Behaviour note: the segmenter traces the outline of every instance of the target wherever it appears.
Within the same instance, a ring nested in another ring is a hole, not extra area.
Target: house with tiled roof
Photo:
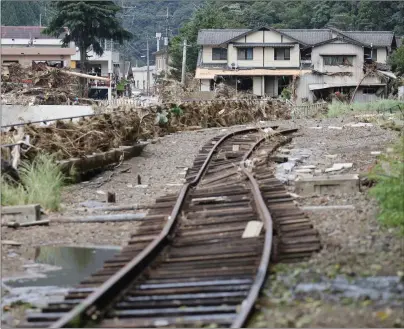
[[[314,29],[275,29],[268,26],[257,29],[205,29],[199,31],[197,42],[200,47],[195,78],[200,80],[200,91],[213,90],[218,82],[224,82],[232,86],[238,91],[250,92],[260,97],[278,97],[284,88],[294,85],[292,99],[295,103],[312,102],[330,98],[335,92],[350,95],[362,79],[361,85],[356,92],[355,101],[367,101],[386,96],[387,80],[395,76],[380,70],[375,74],[364,77],[364,64],[376,62],[385,67],[388,57],[397,46],[396,38],[393,32],[383,31],[341,31],[334,28]]]

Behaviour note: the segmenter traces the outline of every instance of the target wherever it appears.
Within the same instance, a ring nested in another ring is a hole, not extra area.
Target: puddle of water
[[[42,246],[35,249],[34,263],[25,264],[25,275],[20,277],[4,278],[2,281],[2,289],[1,308],[4,312],[1,313],[1,322],[15,328],[13,315],[8,311],[4,311],[6,306],[10,308],[15,303],[19,302],[28,303],[29,307],[41,308],[52,302],[62,302],[69,288],[79,283],[98,269],[102,268],[103,264],[106,260],[111,258],[120,251],[121,247],[86,247],[52,246]],[[33,310],[26,310],[29,312]]]
[[[70,287],[79,283],[98,269],[102,268],[104,262],[112,257],[121,250],[119,247],[113,248],[83,247],[49,246],[42,246],[35,249],[35,263],[25,265],[27,276],[15,278],[4,279],[3,281],[7,286],[15,288],[18,287],[42,287],[47,286]]]

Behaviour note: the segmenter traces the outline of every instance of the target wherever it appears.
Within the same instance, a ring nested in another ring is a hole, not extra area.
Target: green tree
[[[80,61],[81,67],[86,72],[87,64],[87,53],[91,47],[94,52],[98,55],[102,55],[104,51],[103,44],[104,40],[112,40],[121,44],[126,40],[131,39],[132,35],[131,33],[122,28],[121,24],[115,15],[120,11],[120,7],[116,6],[112,1],[59,1],[54,4],[57,14],[49,23],[48,27],[44,31],[44,33],[58,37],[64,31],[64,27],[68,27],[69,33],[64,35],[63,42],[63,46],[68,46],[73,40],[80,51]],[[83,95],[85,91],[85,80],[81,78],[81,88]]]
[[[398,74],[399,75],[404,75],[404,45],[403,45],[395,51],[389,59],[389,62],[392,67],[392,70]]]
[[[1,22],[3,26],[10,26],[39,25],[40,15],[40,6],[38,2],[32,1],[1,1]]]
[[[189,47],[187,50],[187,72],[194,72],[196,67],[198,54],[200,48],[197,44],[198,31],[202,29],[217,28],[236,28],[240,26],[231,11],[223,10],[219,2],[212,1],[208,1],[205,5],[201,7],[195,12],[190,21],[183,25],[178,35],[171,40],[169,47],[169,51],[172,62],[172,66],[174,69],[173,75],[177,78],[179,78],[181,74],[182,58],[182,48],[183,40],[186,39]]]

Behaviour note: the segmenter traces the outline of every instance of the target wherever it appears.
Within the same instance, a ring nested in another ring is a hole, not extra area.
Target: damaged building
[[[354,101],[370,101],[387,96],[387,86],[388,80],[396,77],[388,70],[387,57],[397,48],[396,39],[393,32],[379,31],[341,31],[333,28],[319,29],[274,29],[269,26],[257,29],[205,29],[198,32],[198,43],[201,47],[198,58],[195,78],[200,80],[200,91],[213,91],[218,83],[223,82],[239,91],[251,93],[259,97],[279,97],[285,89],[294,102],[298,104],[323,100],[329,100],[333,97],[354,97]]]

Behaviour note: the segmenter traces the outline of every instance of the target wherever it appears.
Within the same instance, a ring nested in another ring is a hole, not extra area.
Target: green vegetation
[[[170,43],[170,52],[172,60],[172,66],[176,69],[173,73],[174,77],[179,79],[181,75],[183,40],[186,39],[189,46],[190,46],[187,52],[187,72],[191,72],[195,71],[196,67],[199,48],[197,41],[198,31],[202,29],[217,28],[234,28],[242,26],[241,24],[234,19],[234,16],[231,11],[224,11],[218,3],[219,2],[210,0],[203,6],[198,9],[193,15],[190,21],[184,24],[180,31],[179,35],[173,38]]]
[[[15,186],[7,183],[3,177],[1,179],[1,204],[4,206],[11,206],[13,205],[39,203],[44,209],[55,211],[59,209],[61,200],[61,189],[66,180],[61,172],[59,167],[55,162],[53,157],[45,154],[40,154],[31,162],[23,162],[20,167],[19,170],[22,185]]]
[[[156,32],[161,32],[165,37],[166,27],[169,27],[168,33],[171,40],[171,50],[174,57],[182,57],[182,48],[178,47],[178,40],[173,40],[172,36],[179,35],[180,42],[186,37],[191,46],[188,50],[189,55],[187,71],[192,72],[195,66],[196,58],[194,54],[198,52],[198,47],[194,41],[198,32],[194,29],[190,31],[181,28],[188,26],[199,26],[203,28],[240,27],[253,28],[269,25],[276,28],[322,28],[328,24],[344,30],[392,30],[398,35],[404,35],[404,1],[331,1],[293,0],[247,1],[230,3],[222,0],[203,0],[199,2],[185,0],[169,1],[154,0],[135,2],[127,0],[115,1],[117,5],[127,7],[117,14],[123,27],[138,37],[121,47],[121,51],[128,59],[137,60],[139,65],[145,64],[141,57],[145,53],[141,49],[146,49],[146,38],[152,40]],[[53,5],[46,1],[1,1],[1,11],[2,25],[39,25],[40,13],[43,26],[48,26],[55,13]],[[213,6],[218,19],[212,17],[209,8]],[[151,53],[156,50],[155,42],[150,42]],[[166,19],[167,8],[169,16],[168,25]],[[72,2],[74,8],[77,2]],[[181,68],[175,63],[175,68]]]
[[[255,28],[265,26],[270,26],[276,28],[322,28],[328,24],[343,30],[393,30],[397,35],[404,34],[404,2],[396,1],[389,2],[373,1],[352,1],[348,2],[326,1],[312,1],[308,0],[298,1],[283,1],[279,0],[233,3],[229,6],[229,2],[218,0],[205,0],[204,4],[198,7],[188,22],[186,19],[182,24],[178,35],[172,41],[170,45],[170,52],[173,58],[173,67],[180,72],[181,68],[182,50],[181,43],[185,38],[191,46],[188,50],[187,63],[187,72],[194,72],[199,47],[196,43],[198,29],[205,28]],[[384,19],[389,16],[389,20]]]
[[[290,100],[291,98],[291,92],[290,88],[284,88],[281,93],[281,97],[284,99]]]
[[[392,67],[392,70],[395,72],[399,75],[404,75],[404,46],[402,46],[396,50],[389,59],[389,63]]]
[[[337,101],[335,101],[328,105],[328,110],[327,117],[336,117],[344,115],[351,113],[368,112],[372,112],[389,110],[391,107],[393,111],[398,111],[397,105],[400,105],[404,110],[404,102],[395,100],[383,99],[385,100],[380,100],[372,102],[364,103],[354,103],[350,104],[344,103]]]
[[[112,40],[121,44],[132,37],[131,33],[122,28],[121,23],[117,17],[117,13],[122,9],[111,1],[58,1],[53,4],[56,14],[49,23],[43,33],[59,37],[64,31],[64,27],[69,27],[70,34],[64,34],[63,39],[63,46],[68,46],[73,40],[80,51],[80,68],[86,68],[87,52],[90,48],[100,57],[104,51],[104,40]],[[82,87],[84,90],[85,80],[81,78]]]
[[[404,136],[401,136],[399,142],[393,147],[393,152],[381,157],[376,166],[374,167],[368,177],[378,183],[370,190],[370,195],[374,196],[378,201],[380,206],[379,219],[382,224],[388,227],[397,228],[399,233],[404,235],[404,150]]]

